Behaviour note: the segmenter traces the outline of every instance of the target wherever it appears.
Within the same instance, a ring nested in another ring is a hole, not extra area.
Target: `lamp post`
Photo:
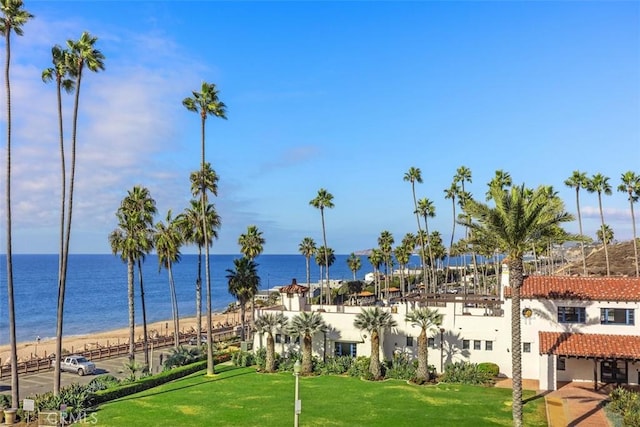
[[[40,336],[38,336],[36,337],[35,354],[37,358],[38,348],[38,344],[39,344],[41,339]]]
[[[298,359],[294,364],[293,368],[295,379],[295,384],[294,417],[294,427],[299,427],[299,415],[301,412],[301,402],[299,399],[299,377],[301,369],[301,364]]]
[[[441,327],[439,330],[440,332],[440,347],[441,353],[440,362],[441,367],[440,372],[443,373],[443,363],[444,345],[444,341],[443,337],[445,329]]]

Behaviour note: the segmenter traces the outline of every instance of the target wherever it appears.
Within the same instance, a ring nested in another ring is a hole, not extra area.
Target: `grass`
[[[382,382],[368,382],[356,378],[332,376],[300,377],[300,397],[302,401],[301,426],[412,426],[420,425],[439,426],[511,426],[511,389],[444,384],[424,386],[415,386],[399,380],[390,380]],[[100,426],[250,426],[290,426],[293,422],[294,379],[290,373],[260,374],[253,369],[219,365],[215,368],[219,374],[212,378],[198,373],[156,388],[102,405],[91,417]],[[543,398],[534,398],[534,392],[525,392],[524,398],[529,400],[524,406],[524,426],[547,426]]]

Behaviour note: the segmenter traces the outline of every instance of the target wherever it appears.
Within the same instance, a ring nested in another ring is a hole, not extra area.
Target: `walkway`
[[[606,427],[610,425],[602,408],[603,403],[611,390],[604,388],[594,392],[592,383],[588,382],[584,383],[574,382],[562,384],[558,390],[548,392],[538,391],[538,381],[528,380],[523,380],[523,388],[529,390],[535,390],[544,395],[545,399],[549,427]],[[511,379],[505,379],[498,382],[495,386],[511,388]]]

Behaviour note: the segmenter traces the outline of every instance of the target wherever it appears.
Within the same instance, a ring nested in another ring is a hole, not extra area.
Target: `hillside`
[[[616,243],[608,245],[608,250],[610,269],[611,276],[628,276],[632,277],[636,275],[634,249],[632,240],[627,242]],[[585,247],[587,270],[589,276],[606,276],[606,260],[603,246],[600,245],[596,247]],[[566,252],[565,256],[570,262],[557,270],[556,274],[567,274],[569,275],[582,274],[583,268],[579,246]],[[640,252],[640,241],[637,248]]]

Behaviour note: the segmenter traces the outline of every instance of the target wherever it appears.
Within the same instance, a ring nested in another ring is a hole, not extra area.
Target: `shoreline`
[[[67,350],[72,353],[122,343],[129,341],[129,327],[125,327],[84,334],[63,336],[62,343],[63,350]],[[39,358],[44,358],[55,352],[56,339],[53,337],[34,341],[17,342],[17,349],[18,363]],[[162,320],[146,324],[149,337],[157,336],[172,335],[174,332],[172,319]],[[238,325],[240,321],[239,310],[228,313],[212,313],[212,325]],[[191,332],[195,333],[197,316],[180,318],[179,328],[181,333]],[[9,365],[10,359],[10,344],[1,344],[0,349],[0,365],[5,366]],[[143,324],[135,324],[135,341],[143,341]],[[203,333],[206,333],[206,313],[202,318]],[[246,322],[251,321],[251,314],[248,310]]]

